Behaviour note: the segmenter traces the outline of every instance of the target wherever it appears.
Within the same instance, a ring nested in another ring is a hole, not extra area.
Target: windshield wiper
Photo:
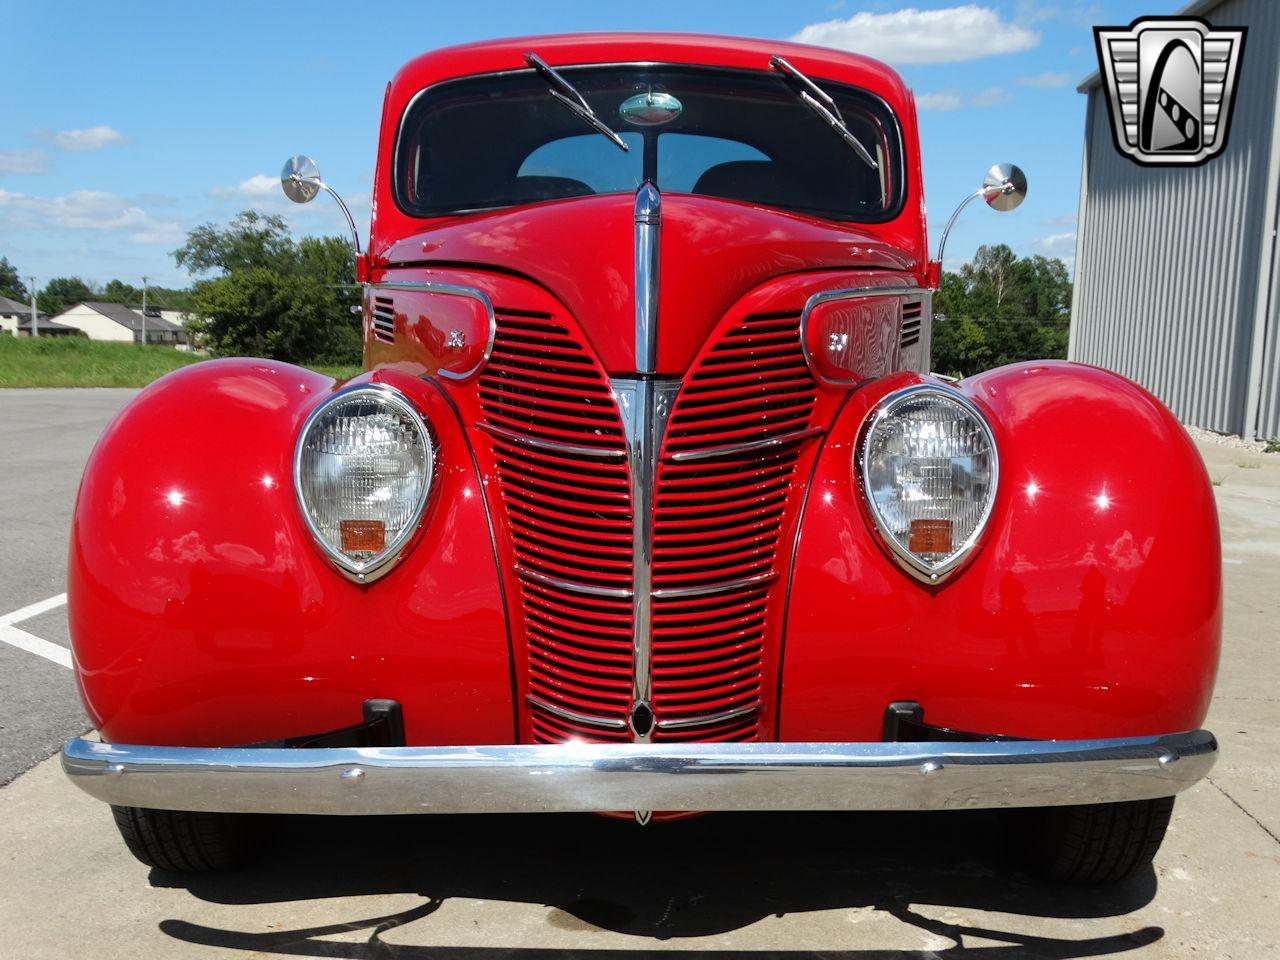
[[[770,66],[795,80],[802,87],[797,92],[801,101],[833,129],[871,169],[878,170],[878,164],[867,149],[848,128],[833,98],[819,87],[816,83],[782,57],[774,55],[770,61]]]
[[[613,130],[598,117],[579,91],[574,87],[559,73],[534,52],[525,52],[523,56],[525,61],[546,80],[550,87],[550,95],[561,102],[572,112],[611,141],[625,152],[629,150],[629,145]]]

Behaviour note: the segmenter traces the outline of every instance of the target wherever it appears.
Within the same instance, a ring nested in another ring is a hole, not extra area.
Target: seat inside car
[[[703,172],[696,182],[692,192],[696,194],[761,204],[785,207],[812,208],[815,204],[811,190],[799,177],[775,161],[761,160],[736,160],[715,165]]]

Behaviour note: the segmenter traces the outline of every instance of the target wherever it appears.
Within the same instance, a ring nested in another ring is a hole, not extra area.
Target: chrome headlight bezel
[[[958,571],[971,560],[986,534],[999,492],[1000,456],[993,432],[985,415],[967,396],[944,385],[923,383],[909,386],[888,394],[875,405],[867,416],[859,434],[855,457],[857,480],[865,509],[875,528],[878,538],[898,565],[915,578],[927,584],[937,584]],[[989,494],[973,531],[942,560],[936,563],[929,563],[916,556],[898,538],[869,488],[871,441],[876,430],[888,420],[905,402],[929,395],[936,396],[959,407],[975,421],[990,450]]]
[[[388,573],[403,557],[420,528],[433,492],[437,471],[438,451],[434,433],[426,416],[398,390],[386,384],[362,383],[344,388],[327,397],[310,412],[299,430],[293,453],[292,472],[295,499],[298,509],[316,547],[341,574],[358,583],[370,583]],[[414,502],[409,520],[398,534],[388,541],[380,552],[364,561],[355,560],[335,548],[317,524],[307,503],[303,488],[303,469],[304,449],[311,430],[334,406],[360,396],[391,408],[412,425],[419,435],[425,451],[425,466],[421,491]]]

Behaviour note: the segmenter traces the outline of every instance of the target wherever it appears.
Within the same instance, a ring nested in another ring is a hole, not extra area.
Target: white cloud
[[[975,107],[984,108],[997,106],[1008,101],[1010,97],[999,87],[990,87],[970,97],[970,104]]]
[[[48,158],[43,150],[34,149],[19,149],[0,151],[0,173],[12,175],[23,174],[37,174],[45,172],[48,167]]]
[[[807,25],[790,39],[861,53],[895,64],[958,62],[1031,49],[1039,43],[1039,34],[1018,25],[1004,21],[996,11],[972,3],[961,6],[932,10],[905,9],[889,13],[859,12],[850,17]]]
[[[123,135],[108,125],[101,125],[90,128],[64,131],[54,134],[53,141],[60,149],[73,152],[95,151],[111,145],[123,143],[125,139]]]
[[[952,111],[960,109],[963,105],[963,100],[959,95],[950,93],[933,93],[917,95],[916,102],[918,109],[936,111]]]
[[[1060,254],[1075,250],[1076,231],[1067,231],[1038,238],[1032,242],[1032,246],[1044,253],[1049,255]]]
[[[51,226],[68,230],[86,230],[125,233],[130,242],[140,244],[166,244],[181,241],[185,233],[177,222],[160,220],[122,197],[111,193],[96,191],[77,191],[57,197],[38,197],[0,189],[0,223],[19,228],[46,229]]]
[[[1047,88],[1061,88],[1071,83],[1071,75],[1066,72],[1045,71],[1039,74],[1020,77],[1017,81],[1018,85]]]
[[[1077,222],[1077,215],[1074,213],[1067,213],[1056,217],[1041,219],[1040,225],[1053,227],[1060,226],[1074,226]]]
[[[211,196],[222,198],[229,197],[259,197],[274,196],[281,191],[279,178],[273,177],[259,173],[233,186],[216,186],[209,191]]]
[[[992,87],[975,94],[965,95],[954,92],[943,92],[916,95],[917,108],[924,111],[953,111],[968,107],[986,108],[996,106],[1006,102],[1011,98],[1001,87]]]

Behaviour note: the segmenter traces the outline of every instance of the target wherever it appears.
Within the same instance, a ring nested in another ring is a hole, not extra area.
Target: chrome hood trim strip
[[[635,334],[636,370],[642,374],[655,374],[657,367],[659,267],[659,254],[661,223],[661,195],[654,184],[645,181],[637,191],[634,210],[635,238]]]

